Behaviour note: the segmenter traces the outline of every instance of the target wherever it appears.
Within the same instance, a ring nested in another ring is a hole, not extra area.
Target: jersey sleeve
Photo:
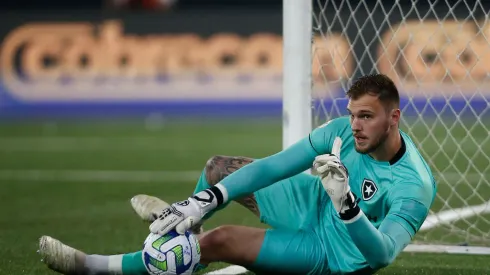
[[[425,184],[417,182],[413,183],[409,182],[403,182],[396,185],[389,196],[390,209],[386,218],[401,225],[410,235],[413,238],[416,233],[420,228],[427,217],[431,204],[434,190],[432,190],[432,184]]]
[[[348,117],[341,117],[329,121],[315,129],[310,133],[309,137],[309,141],[312,147],[318,155],[330,153],[332,149],[332,145],[334,140],[337,136],[341,137],[349,133],[350,126]]]
[[[314,130],[306,137],[280,152],[262,159],[257,160],[245,166],[223,179],[221,183],[226,189],[230,200],[249,194],[273,184],[278,181],[295,175],[304,171],[312,166],[314,160],[317,155],[331,152],[332,143],[336,136],[340,136],[345,133],[349,133],[349,120],[345,117],[341,117],[328,122]]]
[[[434,191],[431,187],[431,184],[411,183],[403,183],[393,187],[394,192],[389,195],[390,204],[390,210],[378,229],[375,228],[368,220],[364,214],[357,220],[352,223],[346,224],[348,230],[353,241],[364,256],[372,268],[377,269],[386,266],[394,261],[398,254],[409,244],[427,216]]]
[[[250,194],[284,179],[295,175],[302,172],[311,167],[316,155],[316,153],[311,146],[308,137],[306,137],[280,152],[255,161],[239,169],[223,179],[220,183],[225,187],[228,193],[228,199],[231,200]]]
[[[355,222],[345,224],[351,238],[370,266],[375,270],[385,267],[392,263],[400,252],[410,243],[411,237],[399,223],[385,219],[378,230],[371,224],[363,212]]]

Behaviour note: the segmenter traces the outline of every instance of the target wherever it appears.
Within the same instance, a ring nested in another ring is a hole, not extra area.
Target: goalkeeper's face
[[[382,146],[388,138],[391,132],[393,123],[391,114],[387,110],[380,100],[375,96],[367,94],[355,99],[349,99],[348,110],[350,114],[350,120],[354,138],[356,151],[363,154],[372,153]]]

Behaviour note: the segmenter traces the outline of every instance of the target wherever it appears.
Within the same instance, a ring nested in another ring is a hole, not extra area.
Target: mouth
[[[366,137],[360,136],[354,136],[356,143],[362,143],[366,141],[367,139]]]

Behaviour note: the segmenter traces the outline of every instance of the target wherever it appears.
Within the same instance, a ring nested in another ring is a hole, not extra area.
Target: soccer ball
[[[201,256],[199,244],[197,238],[189,232],[187,232],[183,235],[178,234],[174,229],[165,235],[160,235],[151,233],[146,239],[145,241],[142,255],[145,266],[149,274],[154,275],[183,275],[192,274],[198,266]]]

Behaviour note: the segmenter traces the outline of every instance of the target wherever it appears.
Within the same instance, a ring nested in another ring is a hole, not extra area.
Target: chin
[[[361,146],[363,147],[356,145],[355,148],[356,151],[361,154],[367,154],[372,152],[373,150],[374,149],[370,146]]]
[[[368,151],[364,149],[362,149],[358,147],[356,147],[356,151],[360,154],[364,154],[363,155],[368,153]]]
[[[369,151],[366,150],[367,148],[356,146],[355,145],[355,149],[358,153],[365,154]]]

